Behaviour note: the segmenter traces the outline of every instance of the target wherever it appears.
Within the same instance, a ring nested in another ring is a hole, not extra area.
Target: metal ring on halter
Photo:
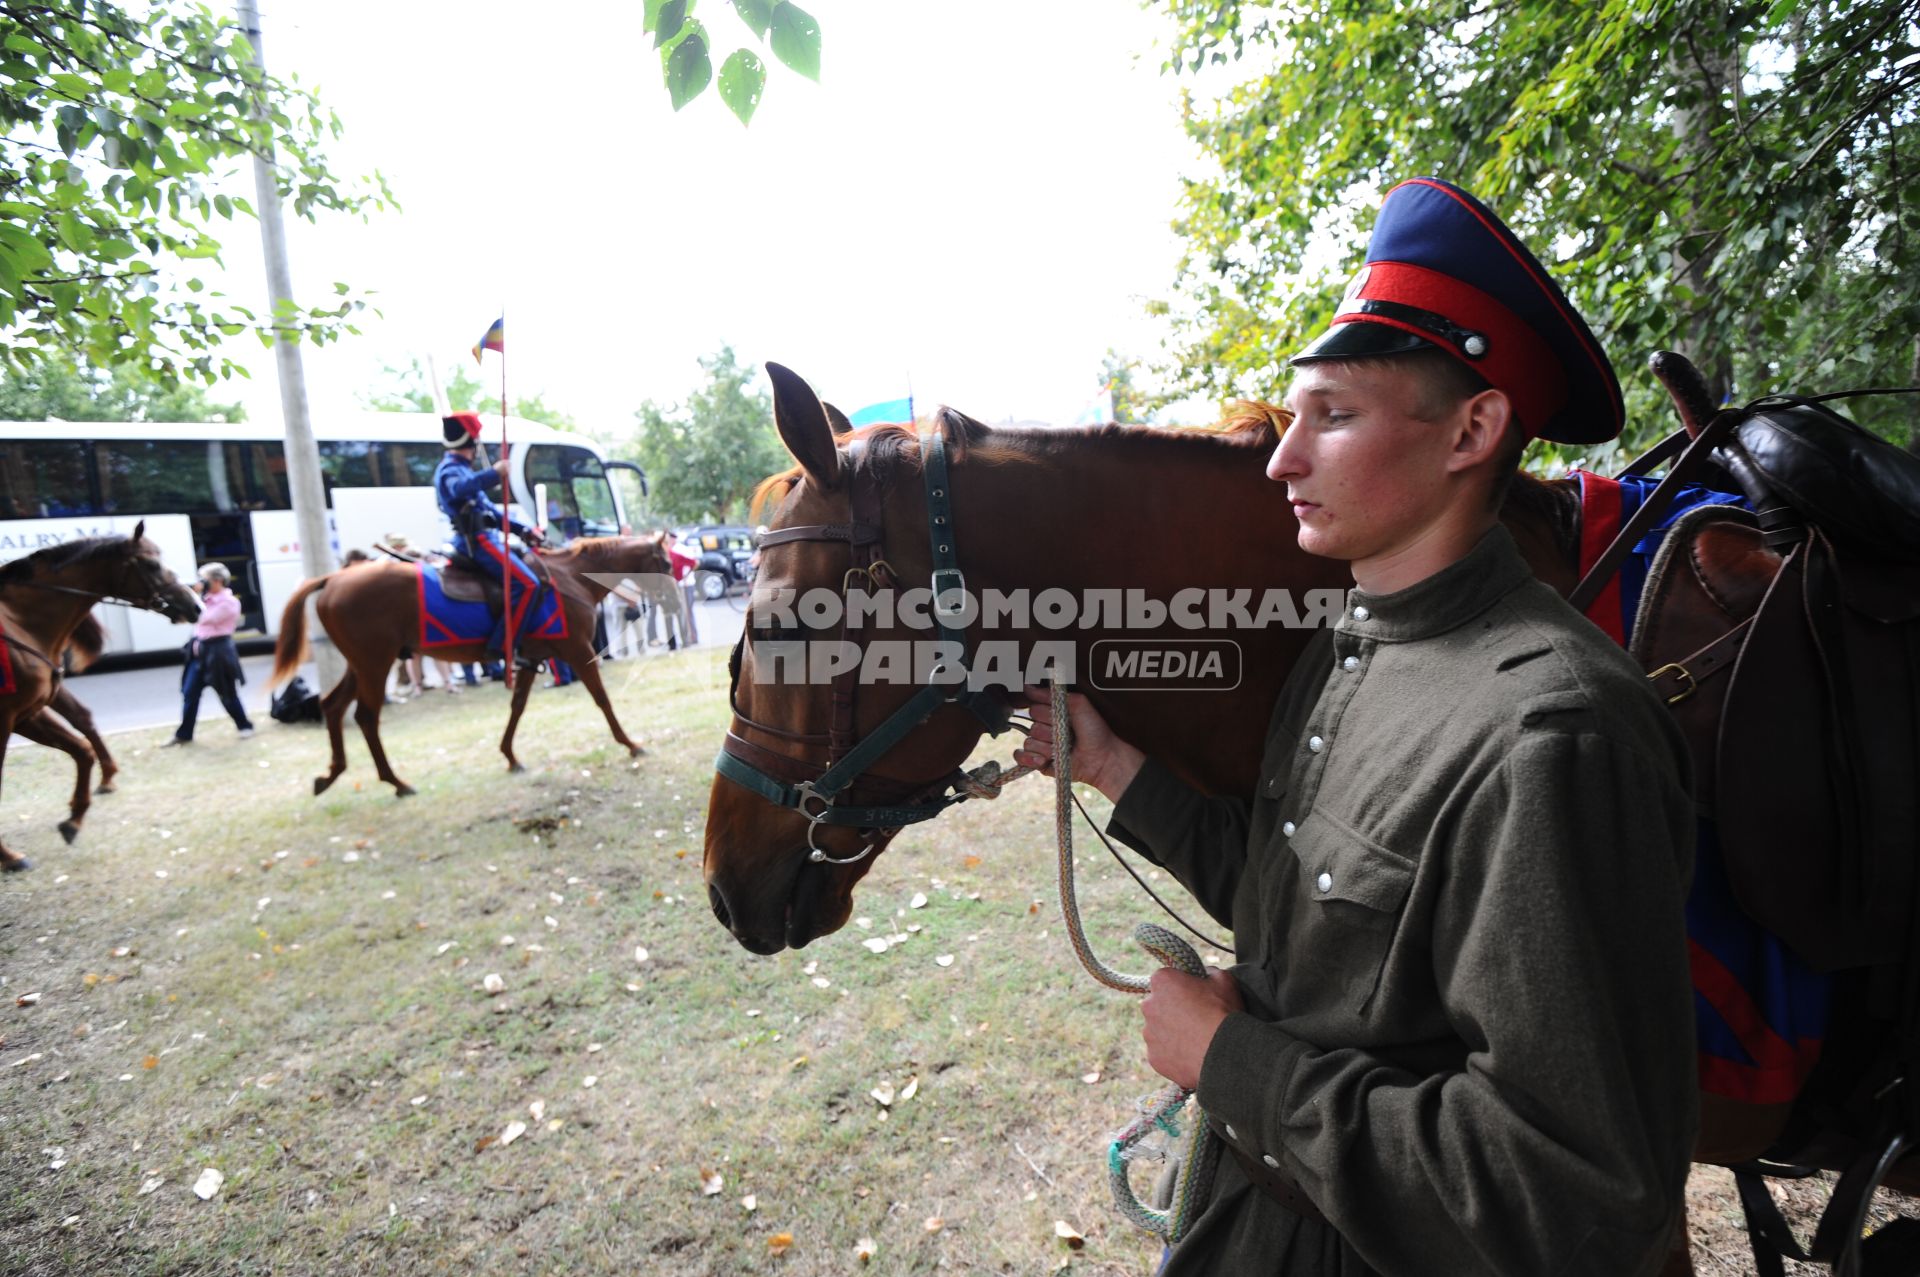
[[[814,791],[812,782],[804,782],[796,787],[799,797],[795,809],[809,821],[807,839],[810,862],[837,865],[848,865],[859,863],[873,852],[878,843],[870,843],[856,855],[846,858],[834,858],[823,849],[818,847],[814,840],[817,827],[825,821],[827,811],[831,805],[830,800]],[[818,800],[822,805],[819,814],[811,814],[806,811],[805,804],[809,799]]]

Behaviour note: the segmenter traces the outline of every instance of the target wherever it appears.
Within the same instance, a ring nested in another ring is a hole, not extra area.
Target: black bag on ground
[[[296,676],[280,692],[272,696],[270,703],[270,716],[277,721],[289,723],[305,721],[322,721],[323,715],[320,696],[308,688],[302,677]]]

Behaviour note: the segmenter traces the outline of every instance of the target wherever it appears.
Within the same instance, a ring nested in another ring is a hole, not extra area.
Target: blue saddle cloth
[[[484,602],[452,599],[445,593],[439,568],[431,563],[418,564],[420,629],[418,646],[424,650],[481,642],[489,638],[494,628],[494,617]],[[518,632],[521,638],[563,639],[569,633],[557,594],[550,590],[543,595],[533,616],[526,621]],[[516,582],[515,599],[516,609],[524,606],[525,588]]]

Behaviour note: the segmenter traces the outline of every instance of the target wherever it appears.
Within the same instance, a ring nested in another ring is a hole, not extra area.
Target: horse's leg
[[[390,656],[385,661],[362,663],[356,667],[356,683],[367,690],[357,698],[355,717],[368,747],[380,779],[392,785],[398,797],[412,796],[416,791],[396,776],[388,761],[379,734],[379,719],[385,700],[386,675],[391,670],[392,660]]]
[[[576,667],[576,674],[586,687],[603,714],[616,741],[628,748],[630,757],[644,756],[645,750],[626,735],[617,718],[609,696],[604,686],[598,663],[590,658]]]
[[[68,754],[75,763],[75,787],[71,797],[69,818],[57,827],[69,846],[77,837],[91,800],[91,778],[95,755],[87,741],[48,710],[43,710],[28,719],[16,723],[15,731],[25,738]]]
[[[509,762],[510,772],[518,773],[526,770],[514,754],[512,743],[520,717],[536,680],[535,670],[516,670],[513,682],[513,694],[509,720],[499,747]]]
[[[94,790],[95,794],[113,793],[114,780],[119,770],[88,708],[63,684],[55,698],[51,708],[84,737],[93,750],[100,767],[100,779]]]
[[[0,840],[0,872],[16,872],[33,868],[30,861],[5,847],[4,842]],[[3,769],[7,744],[16,723],[9,717],[0,722],[0,769]]]
[[[313,791],[316,796],[324,792],[346,768],[343,727],[343,720],[348,707],[354,700],[356,683],[354,670],[350,665],[341,678],[323,699],[322,705],[329,736],[331,755],[329,771],[324,776],[316,777],[313,783]]]

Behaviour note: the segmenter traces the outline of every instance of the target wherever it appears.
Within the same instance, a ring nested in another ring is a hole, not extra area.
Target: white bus
[[[73,538],[129,533],[142,519],[168,565],[186,580],[199,562],[220,561],[229,568],[244,611],[238,638],[271,637],[289,595],[303,575],[280,428],[270,423],[116,423],[0,422],[0,563]],[[451,534],[435,503],[430,479],[442,455],[440,418],[433,414],[360,413],[336,415],[314,423],[331,518],[330,560],[396,533],[421,550],[438,546]],[[617,534],[629,523],[625,505],[608,471],[636,467],[608,460],[592,439],[512,417],[508,422],[513,498],[523,512],[532,510],[557,544],[573,537]],[[103,604],[109,655],[178,648],[189,632],[155,614]],[[497,449],[498,419],[489,417],[486,445]]]

